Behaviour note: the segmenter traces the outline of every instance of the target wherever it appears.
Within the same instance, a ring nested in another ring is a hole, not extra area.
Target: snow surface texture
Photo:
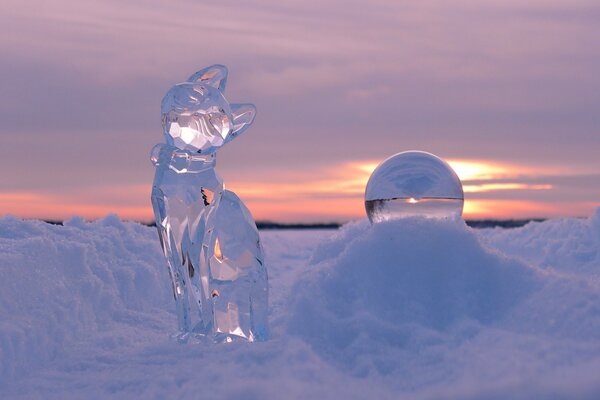
[[[371,226],[365,221],[348,224],[338,231],[262,231],[269,271],[271,340],[265,343],[195,344],[182,345],[170,338],[176,328],[175,306],[165,263],[155,229],[132,223],[123,223],[114,215],[90,224],[76,218],[61,226],[7,217],[0,219],[0,398],[189,398],[234,399],[328,398],[439,399],[600,398],[600,212],[588,220],[563,219],[531,224],[519,229],[472,230],[460,222],[410,219]]]

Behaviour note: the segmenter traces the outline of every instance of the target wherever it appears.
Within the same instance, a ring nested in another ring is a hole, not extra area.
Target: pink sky
[[[455,162],[466,187],[466,217],[515,218],[589,215],[600,203],[600,66],[600,4],[592,1],[443,1],[221,2],[208,5],[189,1],[80,2],[59,0],[51,2],[4,0],[0,6],[0,168],[0,205],[2,213],[61,220],[75,214],[92,219],[113,211],[126,218],[150,220],[149,194],[153,171],[147,155],[154,144],[162,140],[159,105],[165,90],[200,68],[217,62],[230,66],[227,96],[231,102],[254,102],[259,114],[251,130],[219,152],[218,168],[227,185],[244,199],[257,219],[281,221],[342,221],[363,216],[362,191],[371,167],[396,152],[419,148]]]

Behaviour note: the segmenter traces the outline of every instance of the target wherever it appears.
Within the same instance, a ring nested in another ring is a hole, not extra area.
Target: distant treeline
[[[541,222],[545,219],[529,219],[507,220],[482,219],[484,220],[466,220],[467,225],[473,228],[492,228],[496,227],[505,228],[514,228],[521,227],[530,222]],[[259,222],[257,224],[258,229],[262,230],[275,229],[337,229],[344,224],[339,223],[325,223],[303,224],[299,223],[295,224],[288,224],[269,222]],[[151,226],[155,226],[155,224],[151,224]]]
[[[505,228],[516,228],[521,227],[531,222],[542,222],[546,219],[526,219],[504,220],[484,219],[482,220],[466,220],[467,225],[473,228],[492,228],[496,227]]]
[[[337,229],[344,224],[338,223],[281,223],[258,221],[256,224],[259,230],[294,230],[317,229]],[[505,220],[483,219],[481,220],[466,220],[466,224],[471,227],[476,229],[485,228],[492,228],[496,227],[505,228],[515,228],[523,226],[530,222],[541,222],[546,219],[525,219]],[[46,223],[58,225],[63,225],[62,221],[50,220],[45,220]],[[151,226],[156,226],[155,222],[139,222],[144,225]]]

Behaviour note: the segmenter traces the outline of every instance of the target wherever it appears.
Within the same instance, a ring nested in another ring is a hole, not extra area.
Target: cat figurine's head
[[[213,65],[195,73],[185,82],[173,86],[164,96],[161,107],[163,131],[168,144],[182,150],[204,154],[212,153],[236,137],[251,125],[256,114],[256,107],[251,104],[229,104],[223,95],[225,89],[228,71],[224,65]]]

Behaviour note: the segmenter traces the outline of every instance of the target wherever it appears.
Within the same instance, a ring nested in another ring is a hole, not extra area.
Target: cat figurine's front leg
[[[189,333],[204,335],[210,334],[213,329],[213,315],[207,276],[207,263],[203,261],[201,253],[206,230],[206,220],[210,209],[217,206],[223,190],[222,180],[216,173],[214,168],[215,160],[214,154],[203,156],[183,151],[168,145],[157,145],[154,149],[151,157],[156,169],[151,198],[154,210],[156,224],[172,282],[177,311],[179,329],[182,339],[186,339]]]

